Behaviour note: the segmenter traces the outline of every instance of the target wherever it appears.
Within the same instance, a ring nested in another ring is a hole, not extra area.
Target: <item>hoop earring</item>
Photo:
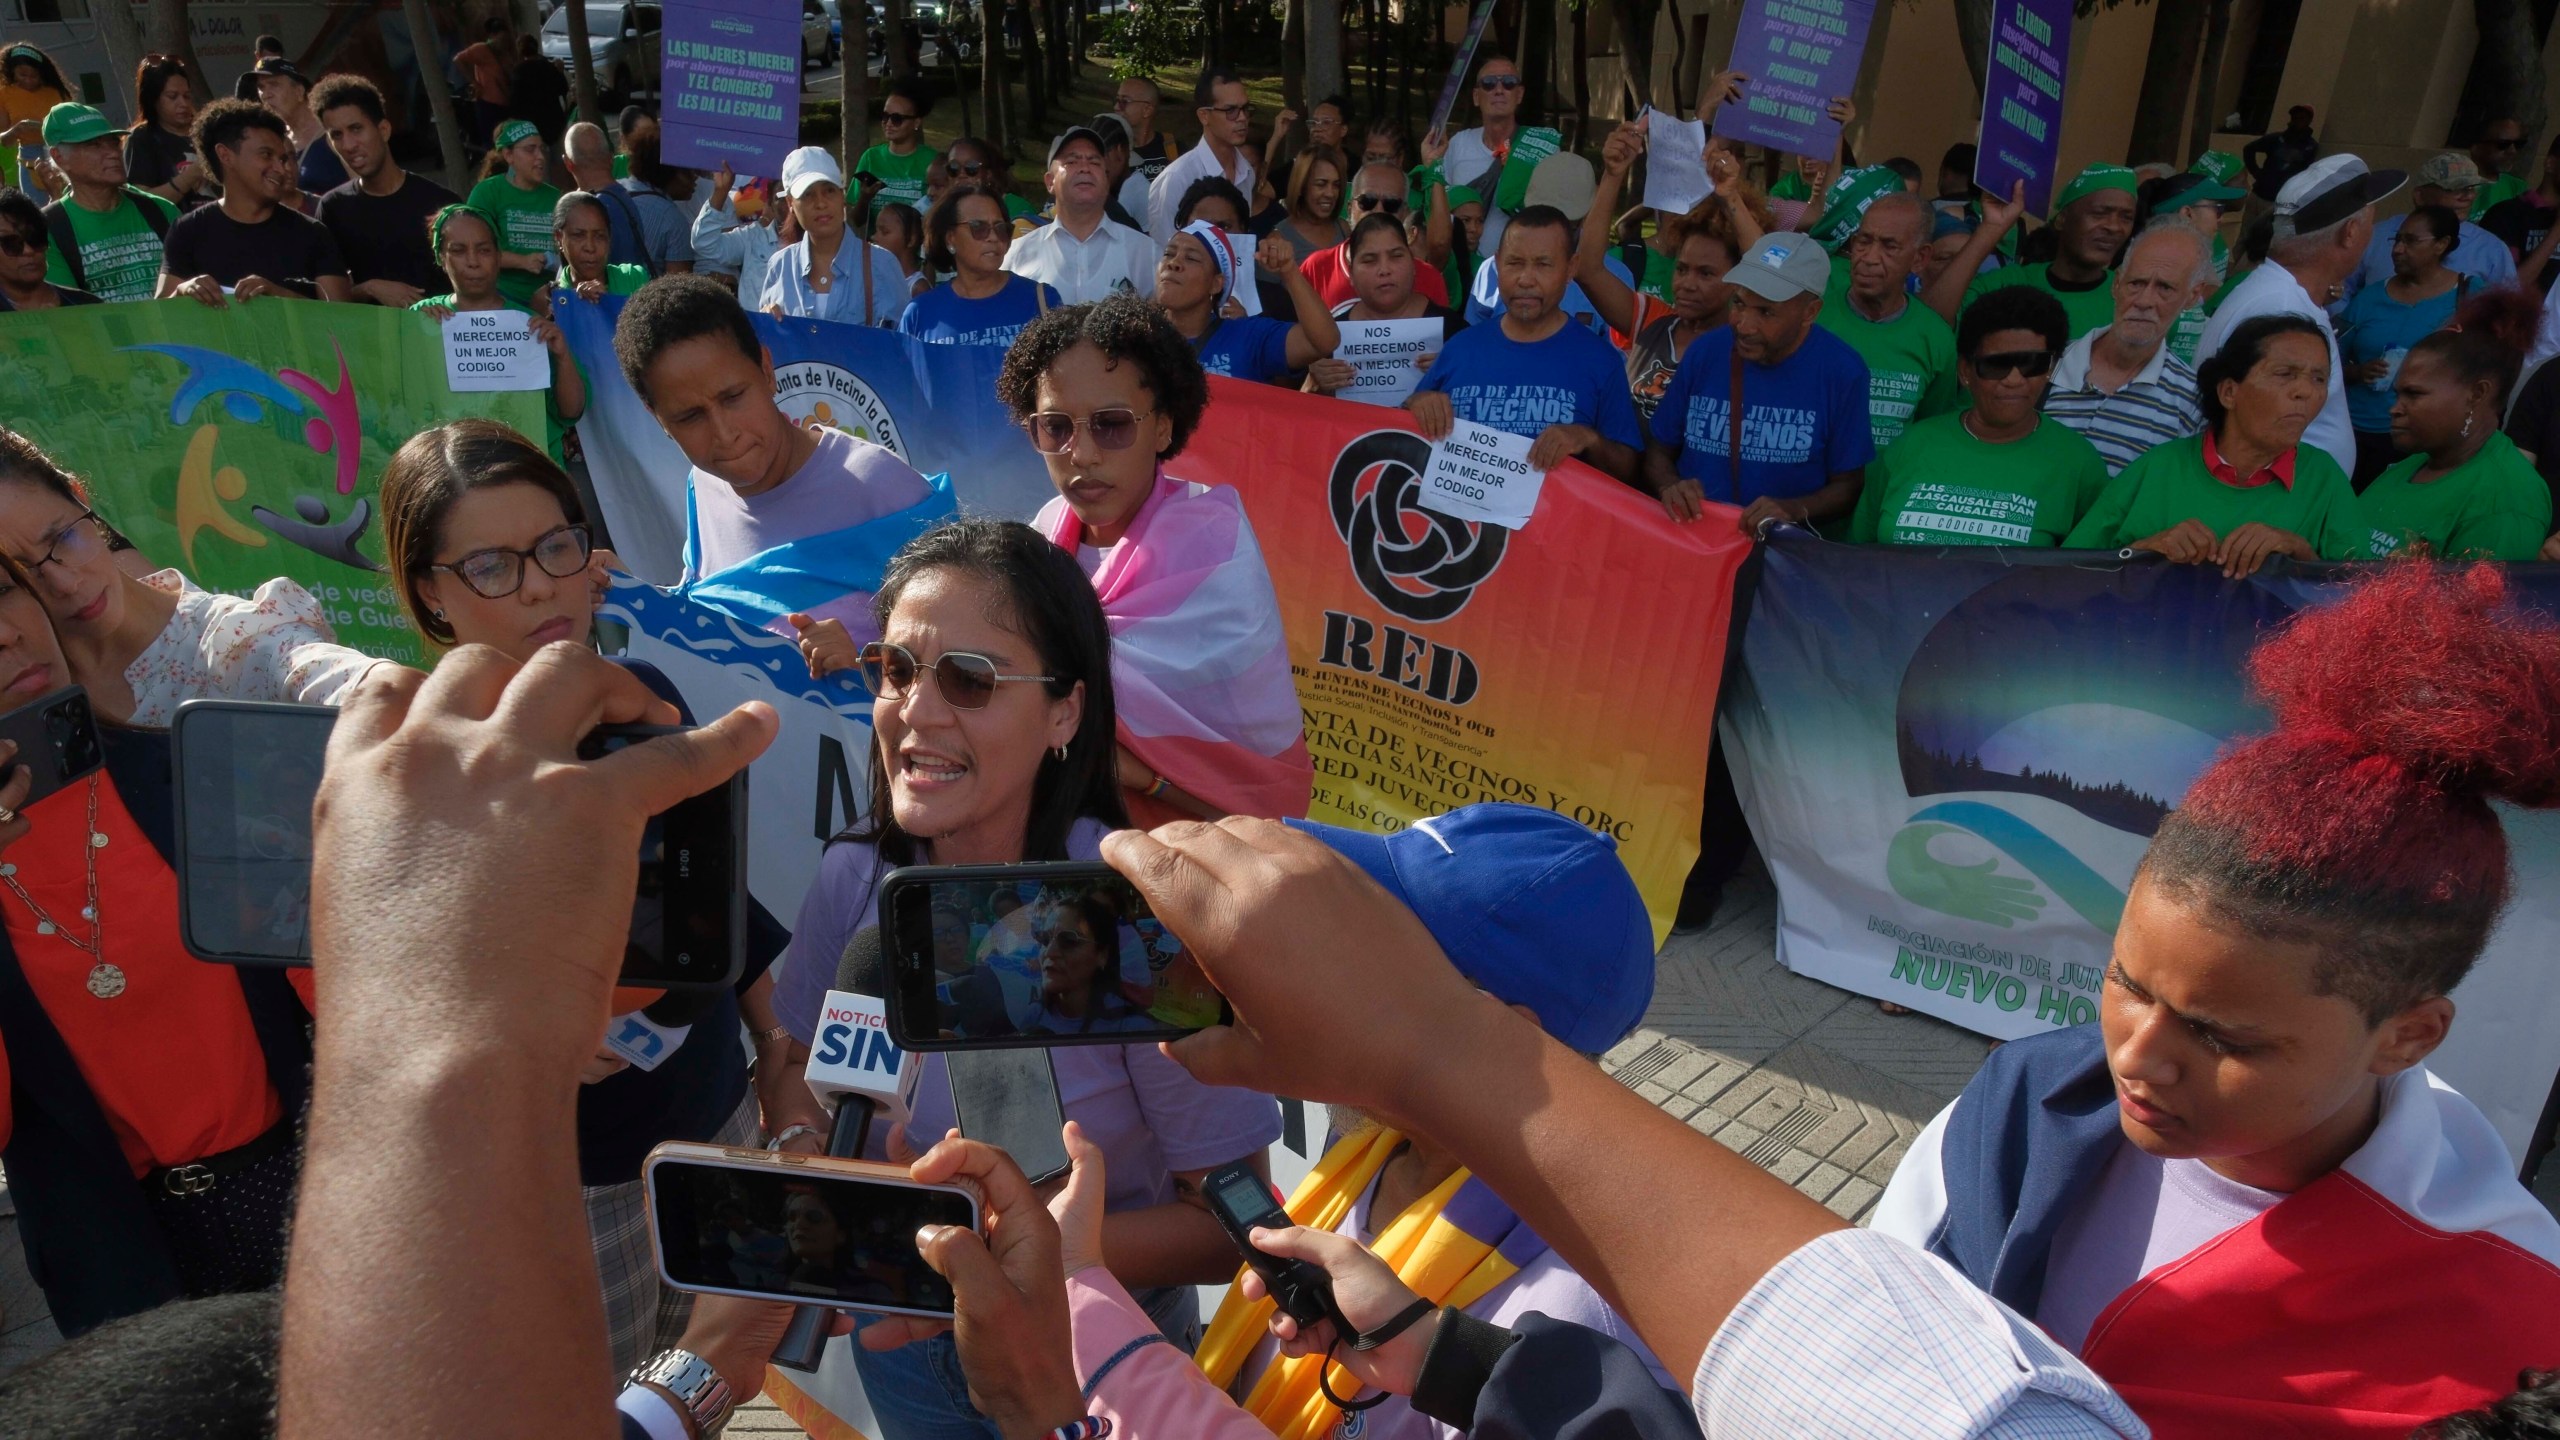
[[[1063,763],[1068,759],[1069,747],[1063,743],[1053,748],[1053,753],[1057,761]]]
[[[447,616],[441,609],[430,609],[429,614],[431,619],[438,624],[445,624]]]

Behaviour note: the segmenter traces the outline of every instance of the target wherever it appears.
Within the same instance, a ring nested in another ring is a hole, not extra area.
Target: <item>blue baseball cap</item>
[[[1464,807],[1387,836],[1300,820],[1286,822],[1321,839],[1355,863],[1415,913],[1463,975],[1500,1000],[1532,1009],[1549,1035],[1578,1052],[1595,1055],[1611,1048],[1640,1022],[1653,994],[1655,967],[1652,922],[1613,841],[1549,809],[1490,802]]]

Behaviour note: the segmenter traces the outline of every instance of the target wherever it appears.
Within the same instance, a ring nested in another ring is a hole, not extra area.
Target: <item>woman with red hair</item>
[[[2116,936],[2099,1022],[2004,1045],[1915,1142],[1879,1205],[1874,1227],[1932,1251],[2074,1350],[2162,1436],[2405,1434],[2422,1420],[2504,1396],[2521,1367],[2547,1364],[2560,1297],[2560,1224],[2517,1183],[2509,1151],[2478,1109],[2424,1067],[2455,1017],[2451,994],[2484,948],[2510,893],[2508,846],[2492,803],[2560,805],[2560,631],[2508,608],[2498,571],[2449,572],[2398,565],[2260,645],[2250,665],[2277,729],[2224,752],[2162,824],[2134,879]]]

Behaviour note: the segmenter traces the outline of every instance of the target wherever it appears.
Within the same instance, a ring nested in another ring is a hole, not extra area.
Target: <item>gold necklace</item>
[[[16,864],[0,861],[0,884],[24,903],[37,921],[37,934],[57,937],[95,962],[85,982],[91,994],[101,1000],[117,998],[128,986],[122,968],[103,960],[101,940],[101,911],[99,902],[97,852],[108,844],[108,837],[97,829],[99,778],[93,774],[88,781],[86,844],[83,848],[86,902],[81,916],[88,921],[89,934],[86,944],[72,936],[29,893],[16,877]]]

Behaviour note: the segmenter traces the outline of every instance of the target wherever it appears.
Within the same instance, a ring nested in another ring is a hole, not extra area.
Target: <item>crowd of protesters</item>
[[[2560,1363],[2560,1225],[2526,1193],[2480,1111],[2425,1069],[2511,886],[2498,811],[2560,802],[2560,631],[2516,611],[2496,570],[2390,565],[2263,644],[2251,664],[2275,728],[2219,756],[2161,828],[2125,902],[2100,1023],[2007,1045],[1918,1139],[1862,1232],[1606,1080],[1592,1060],[1633,1031],[1653,994],[1653,925],[1611,843],[1552,813],[1481,805],[1386,838],[1306,823],[1313,780],[1274,593],[1236,490],[1179,478],[1221,378],[1332,395],[1353,386],[1344,325],[1425,320],[1439,341],[1398,402],[1426,439],[1480,423],[1651,496],[1644,523],[1804,527],[1846,544],[2056,546],[2255,574],[2270,561],[2559,560],[2560,373],[2541,366],[2560,159],[2518,176],[2514,121],[2419,167],[2412,210],[2379,217],[2410,177],[2321,149],[2310,121],[2178,172],[2093,164],[2057,187],[2049,216],[1972,187],[1970,146],[1939,165],[1808,156],[1764,190],[1743,147],[1711,140],[1691,210],[1622,209],[1650,132],[1620,125],[1585,159],[1524,113],[1520,68],[1484,54],[1467,77],[1475,126],[1414,138],[1331,97],[1257,122],[1241,76],[1205,70],[1182,146],[1144,78],[1048,141],[1035,204],[984,140],[925,145],[926,88],[890,87],[882,142],[852,160],[805,145],[766,178],[670,166],[654,118],[569,125],[546,66],[499,24],[457,56],[482,171],[465,198],[402,165],[376,85],[263,54],[235,96],[199,106],[183,66],[146,59],[130,129],[70,97],[41,51],[0,49],[21,185],[0,190],[0,312],[187,298],[218,311],[291,300],[527,315],[552,364],[543,436],[460,419],[409,438],[380,476],[385,558],[402,612],[440,662],[431,679],[337,643],[312,596],[288,579],[225,596],[138,555],[67,460],[0,426],[0,690],[14,705],[83,686],[107,737],[102,771],[31,805],[25,768],[0,786],[0,1134],[29,1262],[71,1347],[0,1386],[0,1407],[77,1434],[79,1405],[115,1403],[139,1433],[459,1433],[503,1410],[529,1432],[703,1436],[762,1385],[783,1309],[664,1287],[645,1226],[640,1159],[670,1139],[820,1153],[830,1116],[801,1078],[837,968],[893,866],[1102,859],[1127,872],[1235,1004],[1236,1022],[1177,1044],[1056,1050],[1072,1177],[1042,1197],[1001,1152],[957,1138],[949,1068],[928,1056],[914,1120],[873,1147],[926,1180],[971,1179],[995,1225],[922,1241],[961,1298],[958,1329],[867,1321],[853,1353],[883,1436],[1977,1435],[2524,1434]],[[710,997],[613,991],[621,876],[648,814],[760,750],[770,714],[696,715],[667,674],[593,653],[612,558],[574,470],[591,386],[554,307],[616,301],[613,366],[688,463],[684,578],[873,696],[867,812],[828,844],[797,915],[755,914],[741,980]],[[320,977],[196,963],[178,946],[166,724],[179,703],[209,697],[343,706],[323,795],[313,929]],[[994,389],[1058,492],[1030,523],[959,515],[946,478],[781,410],[758,314],[1004,350]],[[1329,1148],[1263,1245],[1332,1277],[1336,1319],[1288,1320],[1250,1276],[1205,1317],[1192,1287],[1236,1280],[1236,1250],[1200,1195],[1222,1166],[1268,1171],[1285,1095],[1333,1103]],[[574,716],[706,723],[559,778]],[[646,1070],[596,1040],[607,1015],[643,1016],[675,1049]],[[1731,855],[1742,823],[1719,761],[1704,810]],[[1705,923],[1729,864],[1693,874],[1678,929]],[[397,1008],[408,1066],[362,1071]],[[527,817],[503,845],[464,843],[499,811]],[[430,877],[408,842],[460,835]],[[1752,81],[1713,76],[1698,112]]]

